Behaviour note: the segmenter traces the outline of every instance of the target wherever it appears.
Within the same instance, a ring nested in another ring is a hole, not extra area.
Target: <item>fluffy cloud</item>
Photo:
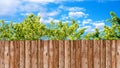
[[[15,13],[16,13],[17,9],[18,5],[19,7],[20,1],[18,0],[6,0],[8,1],[4,0],[0,0],[0,16],[8,15],[6,16],[11,15]]]
[[[99,22],[99,21],[95,23],[92,24],[96,27],[94,28],[96,28],[100,29],[104,27],[105,23],[103,21]]]
[[[89,24],[93,21],[90,19],[87,19],[83,20],[82,24],[85,25],[85,24]]]
[[[84,14],[86,13],[79,11],[81,12],[69,12],[69,17],[74,18],[79,18],[84,17],[85,19],[88,15],[89,14]]]

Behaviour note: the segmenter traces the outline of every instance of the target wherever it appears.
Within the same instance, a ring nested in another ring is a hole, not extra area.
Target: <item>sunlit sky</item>
[[[75,19],[79,24],[80,28],[84,27],[89,29],[85,30],[88,32],[93,31],[93,28],[97,28],[102,29],[105,24],[107,25],[111,25],[110,24],[106,22],[106,19],[110,18],[109,12],[112,11],[114,11],[119,17],[120,15],[120,1],[118,0],[0,0],[0,19],[6,20],[4,21],[7,23],[11,22],[9,21],[17,22],[21,22],[25,17],[31,13],[34,13],[36,15],[41,16],[41,20],[40,21],[47,24],[52,20],[54,20],[54,22],[58,22],[60,20],[64,22],[70,22],[70,19]]]

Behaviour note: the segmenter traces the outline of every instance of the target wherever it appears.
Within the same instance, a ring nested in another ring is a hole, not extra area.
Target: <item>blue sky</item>
[[[75,19],[79,24],[80,28],[84,27],[87,28],[86,32],[94,31],[93,28],[97,28],[102,29],[105,24],[107,25],[111,25],[105,21],[108,18],[110,18],[109,12],[112,11],[116,12],[117,15],[120,16],[120,1],[118,0],[70,0],[72,1],[68,0],[0,0],[0,19],[2,19],[6,21],[8,24],[11,21],[17,22],[21,22],[25,17],[31,13],[34,13],[36,15],[41,16],[41,18],[40,22],[48,24],[51,20],[54,20],[54,22],[58,22],[60,20],[64,22],[70,22],[70,19]]]

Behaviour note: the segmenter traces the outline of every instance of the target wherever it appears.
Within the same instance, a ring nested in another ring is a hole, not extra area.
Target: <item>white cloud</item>
[[[83,26],[83,28],[86,28],[85,32],[93,32],[92,27],[93,26]]]
[[[69,17],[74,18],[81,18],[82,17],[87,18],[88,14],[84,14],[86,13],[79,11],[81,12],[69,12]]]
[[[104,27],[105,23],[103,22],[97,22],[92,24],[96,27],[94,28],[96,28],[100,29]]]
[[[83,20],[82,24],[84,25],[87,24],[91,23],[93,21],[90,19],[87,19]]]
[[[40,22],[43,23],[50,23],[52,21],[56,23],[58,23],[60,21],[51,17],[46,18],[48,19],[42,18],[41,17]]]
[[[67,10],[72,11],[85,11],[86,9],[85,8],[77,7],[72,7]]]
[[[8,1],[4,0],[0,0],[0,15],[2,16],[7,15],[11,15],[16,13],[17,9],[18,5],[19,7],[20,1],[18,0],[6,0]]]

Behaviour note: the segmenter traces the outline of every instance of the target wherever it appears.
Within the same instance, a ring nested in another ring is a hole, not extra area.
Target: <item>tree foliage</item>
[[[120,19],[114,12],[110,12],[111,18],[106,20],[108,21],[106,22],[110,22],[111,24],[111,26],[106,26],[106,24],[101,32],[98,28],[93,29],[95,30],[93,31],[95,32],[85,33],[86,28],[80,28],[78,23],[74,20],[71,20],[70,23],[66,22],[64,22],[60,21],[56,23],[57,22],[51,21],[49,25],[50,26],[47,26],[43,23],[40,22],[40,17],[38,16],[33,15],[35,14],[31,14],[24,19],[21,23],[16,23],[10,22],[10,24],[5,23],[4,20],[0,20],[0,40],[40,40],[38,39],[45,40],[82,40],[80,39],[89,40],[98,40],[102,39],[102,40],[106,39],[104,40],[119,39],[120,37]]]

